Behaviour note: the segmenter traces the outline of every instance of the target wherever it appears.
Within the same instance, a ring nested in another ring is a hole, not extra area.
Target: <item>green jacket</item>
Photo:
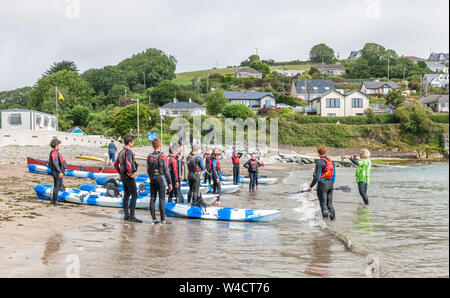
[[[356,171],[356,183],[363,182],[369,184],[370,182],[370,178],[371,160],[369,159],[362,159],[358,161],[358,167]]]

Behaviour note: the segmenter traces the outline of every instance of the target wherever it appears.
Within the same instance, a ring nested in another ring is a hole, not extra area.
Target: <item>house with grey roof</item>
[[[353,51],[351,52],[349,58],[347,59],[351,60],[355,60],[362,56],[362,51],[360,50],[356,51]]]
[[[373,94],[388,95],[391,90],[395,90],[398,89],[398,85],[394,82],[389,82],[369,81],[364,81],[361,86],[360,90],[362,93],[369,94]]]
[[[298,75],[302,75],[305,71],[306,70],[297,70],[279,69],[274,69],[273,72],[276,72],[284,76],[289,77],[294,77]]]
[[[331,75],[344,75],[346,70],[345,66],[341,64],[314,64],[310,67],[314,67],[318,69],[322,74]]]
[[[305,102],[311,100],[320,96],[332,90],[336,90],[334,84],[332,80],[316,79],[295,79],[292,81],[291,92],[291,96]]]
[[[252,68],[248,67],[244,68],[236,69],[235,72],[235,77],[238,78],[247,78],[252,77],[260,79],[262,79],[263,75],[262,73]]]
[[[251,108],[261,108],[276,107],[276,99],[272,92],[243,92],[227,91],[223,93],[228,100],[229,100],[230,104],[242,104],[247,106]]]
[[[449,53],[432,53],[429,58],[430,61],[434,61],[447,62],[448,64],[449,60]]]
[[[353,91],[348,93],[342,93],[336,90],[332,90],[316,98],[309,102],[310,110],[316,112],[318,116],[327,117],[336,117],[359,116],[364,116],[366,111],[369,107],[369,97],[365,94],[358,90]]]
[[[449,74],[425,74],[423,78],[423,83],[434,87],[448,89],[449,85]]]
[[[427,66],[431,71],[439,73],[444,73],[448,74],[449,72],[449,68],[442,62],[430,61],[426,61],[428,62],[425,62]]]
[[[179,117],[188,116],[193,116],[206,115],[206,108],[194,102],[190,98],[189,102],[178,102],[175,98],[174,101],[165,105],[159,109],[160,115],[163,116]]]
[[[449,95],[429,95],[421,97],[418,100],[423,106],[427,108],[431,108],[434,112],[439,113],[449,113]]]

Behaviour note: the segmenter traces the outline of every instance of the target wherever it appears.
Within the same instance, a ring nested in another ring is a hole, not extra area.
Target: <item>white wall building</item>
[[[54,115],[52,115],[41,112],[31,110],[19,109],[12,109],[8,110],[1,110],[1,129],[13,129],[30,130],[53,131],[57,131],[57,117]]]
[[[310,108],[317,111],[317,115],[324,117],[336,117],[359,116],[363,116],[365,112],[369,107],[369,97],[365,94],[357,90],[351,92],[346,94],[341,93],[335,90],[333,90],[315,99],[310,102]]]
[[[276,107],[276,100],[274,95],[270,92],[241,92],[227,91],[223,93],[230,102],[230,104],[242,104],[247,106],[251,108],[259,108]]]
[[[189,102],[177,102],[175,99],[174,102],[169,103],[165,105],[159,109],[160,115],[165,116],[175,117],[192,116],[206,115],[206,108],[200,105],[189,100]]]

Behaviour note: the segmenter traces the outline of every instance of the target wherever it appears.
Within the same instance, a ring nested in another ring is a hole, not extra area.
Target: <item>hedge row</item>
[[[361,116],[339,117],[331,117],[311,116],[298,114],[294,114],[294,121],[300,124],[317,123],[332,123],[336,124],[338,122],[342,124],[353,125],[381,124],[394,124],[399,122],[394,114],[382,114],[366,116],[367,117]]]

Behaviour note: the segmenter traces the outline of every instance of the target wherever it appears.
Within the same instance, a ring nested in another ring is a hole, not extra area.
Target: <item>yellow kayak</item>
[[[85,156],[76,156],[75,158],[89,160],[97,161],[102,162],[106,161],[104,159],[100,158]]]

